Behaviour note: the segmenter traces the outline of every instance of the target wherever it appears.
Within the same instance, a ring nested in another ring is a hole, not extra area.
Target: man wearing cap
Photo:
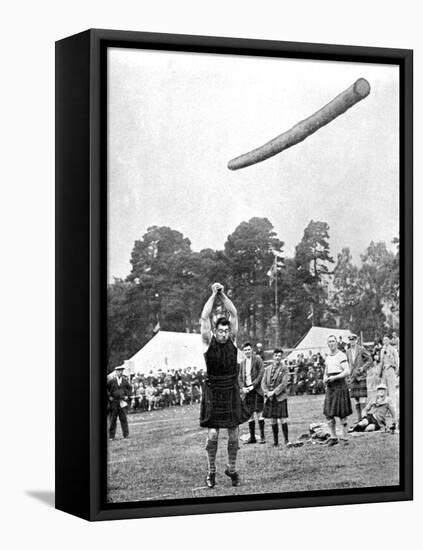
[[[129,436],[129,431],[127,417],[127,404],[131,394],[131,386],[126,377],[123,376],[124,366],[120,365],[115,368],[115,376],[109,379],[107,383],[107,392],[111,410],[110,415],[109,438],[110,440],[114,440],[116,432],[117,418],[119,418],[124,439]]]
[[[372,361],[370,353],[363,347],[357,344],[358,338],[356,334],[350,334],[348,338],[350,343],[350,346],[346,353],[349,365],[350,373],[350,396],[355,402],[355,406],[357,414],[357,422],[360,422],[362,418],[362,409],[365,405],[367,398],[367,371],[372,365]]]
[[[387,387],[384,383],[377,386],[377,392],[376,399],[369,402],[363,411],[362,420],[354,426],[350,428],[349,432],[356,431],[364,431],[368,432],[373,431],[377,431],[387,426],[387,419],[388,415],[391,415],[392,421],[390,428],[393,433],[396,428],[396,413],[391,401],[387,396]]]

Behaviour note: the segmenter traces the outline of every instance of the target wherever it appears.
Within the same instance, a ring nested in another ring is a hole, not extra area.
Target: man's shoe
[[[227,466],[224,473],[226,473],[224,474],[231,478],[232,484],[232,486],[239,486],[240,484],[240,477],[237,471],[232,473],[230,472],[228,467]]]
[[[215,486],[215,473],[211,473],[209,472],[206,477],[206,483],[207,487],[211,489],[212,488]]]
[[[261,444],[265,444],[266,442],[265,438],[261,438],[259,442]]]
[[[251,438],[251,437],[244,443],[247,444],[253,444],[257,443],[257,440],[255,438]]]
[[[327,442],[327,446],[333,446],[337,444],[338,444],[338,439],[336,438],[329,438]]]

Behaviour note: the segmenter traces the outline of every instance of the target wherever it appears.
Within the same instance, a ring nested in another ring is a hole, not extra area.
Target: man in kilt
[[[280,420],[282,433],[283,433],[285,444],[289,444],[288,433],[288,410],[287,405],[289,378],[289,371],[288,367],[282,364],[282,349],[275,348],[273,358],[273,363],[269,366],[265,368],[262,381],[262,389],[264,396],[263,418],[271,418],[271,422],[273,434],[274,446],[277,447],[279,443],[278,438],[278,419]]]
[[[236,346],[236,339],[238,328],[237,312],[231,300],[225,295],[223,286],[216,282],[212,286],[212,293],[204,306],[201,317],[201,333],[207,372],[204,385],[200,409],[200,426],[208,428],[208,433],[206,447],[208,462],[208,470],[206,478],[206,483],[209,488],[215,487],[216,466],[215,462],[218,443],[219,429],[224,428],[228,430],[228,464],[224,473],[230,478],[233,486],[238,486],[241,478],[236,470],[236,461],[239,444],[239,425],[246,421],[250,415],[242,406],[238,381],[238,350]],[[215,302],[220,302],[228,313],[229,319],[220,316],[216,321],[214,333],[212,333],[211,316]]]
[[[324,415],[326,416],[331,433],[331,437],[328,440],[329,447],[338,443],[338,438],[336,432],[336,422],[335,417],[340,418],[342,429],[342,435],[341,440],[348,442],[347,430],[348,426],[347,417],[352,414],[351,402],[346,377],[350,374],[347,356],[338,349],[336,337],[332,335],[328,338],[329,353],[326,357],[325,362],[325,368],[323,380],[326,385],[326,391],[324,405]]]
[[[255,421],[257,416],[260,432],[260,443],[265,444],[264,422],[262,414],[264,402],[261,385],[264,369],[263,363],[261,357],[257,354],[253,356],[253,350],[250,342],[245,342],[243,346],[244,358],[240,361],[239,380],[239,384],[241,392],[241,398],[251,415],[248,421],[250,436],[246,443],[253,444],[257,442],[255,435]]]
[[[362,408],[364,408],[367,400],[367,371],[372,365],[372,361],[370,353],[363,347],[359,346],[357,342],[358,338],[356,334],[351,334],[349,337],[350,347],[346,353],[349,365],[350,373],[350,396],[355,402],[355,406],[357,414],[357,424],[362,420]]]

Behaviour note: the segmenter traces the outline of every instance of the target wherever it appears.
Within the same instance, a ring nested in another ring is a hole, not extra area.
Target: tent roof
[[[310,350],[314,353],[320,352],[324,354],[328,349],[327,344],[327,340],[330,335],[334,335],[338,339],[341,335],[345,342],[352,331],[343,329],[336,329],[321,327],[311,327],[309,331],[285,359],[290,360],[296,359],[300,353],[308,354],[309,350]]]
[[[202,344],[201,335],[194,333],[183,333],[167,331],[159,331],[150,341],[127,361],[125,363],[130,371],[134,373],[142,373],[147,374],[151,371],[156,372],[159,368],[165,371],[168,369],[176,369],[194,366],[198,368],[205,367]]]

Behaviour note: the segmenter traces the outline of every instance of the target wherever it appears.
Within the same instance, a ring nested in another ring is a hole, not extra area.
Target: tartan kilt
[[[250,411],[250,416],[255,412],[259,412],[263,411],[264,403],[264,397],[257,392],[255,389],[246,394],[244,401],[246,408]]]
[[[344,378],[333,382],[327,385],[324,404],[324,414],[327,418],[331,418],[335,417],[344,418],[352,414],[352,409],[350,396],[348,386]]]
[[[212,384],[206,381],[204,385],[200,408],[200,426],[208,428],[235,428],[249,419],[251,415],[241,399],[238,383],[232,384],[230,388]]]
[[[264,404],[263,413],[263,418],[288,418],[287,398],[278,402],[276,398],[271,398],[266,400]]]
[[[366,398],[367,396],[367,383],[366,378],[365,378],[361,380],[351,379],[350,384],[350,396],[353,398]]]

